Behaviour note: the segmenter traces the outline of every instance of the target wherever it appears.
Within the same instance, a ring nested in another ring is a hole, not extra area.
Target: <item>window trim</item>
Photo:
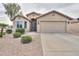
[[[16,28],[23,28],[23,21],[16,21]]]

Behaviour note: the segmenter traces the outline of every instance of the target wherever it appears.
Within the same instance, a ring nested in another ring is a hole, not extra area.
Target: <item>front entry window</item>
[[[23,28],[22,24],[24,23],[21,21],[17,21],[16,26],[17,24],[17,28]]]

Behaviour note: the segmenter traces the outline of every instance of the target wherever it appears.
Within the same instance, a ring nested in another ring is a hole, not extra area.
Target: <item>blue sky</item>
[[[77,3],[19,3],[19,4],[21,7],[21,9],[24,15],[27,15],[25,14],[29,13],[33,11],[44,14],[44,13],[48,12],[52,10],[56,10],[65,14],[74,18],[78,18],[79,16],[79,4]],[[0,6],[0,17],[4,17],[3,18],[5,17],[6,21],[11,24],[11,22],[10,22],[8,17],[6,16],[4,12],[5,12],[5,10],[3,6],[2,5],[1,3]]]

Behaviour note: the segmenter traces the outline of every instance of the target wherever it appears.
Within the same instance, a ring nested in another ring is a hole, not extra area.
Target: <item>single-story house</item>
[[[66,21],[73,20],[73,18],[72,18],[57,11],[54,10],[49,12],[48,13],[42,14],[34,12],[32,12],[25,15],[27,16],[19,16],[21,15],[16,16],[12,19],[13,23],[13,27],[15,31],[16,28],[23,28],[27,31],[29,32],[30,31],[43,32],[62,32],[60,33],[65,32],[67,32],[67,24],[68,22]]]

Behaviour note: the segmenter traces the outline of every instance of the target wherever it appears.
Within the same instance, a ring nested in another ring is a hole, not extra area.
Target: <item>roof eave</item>
[[[62,15],[63,16],[71,20],[72,20],[74,19],[66,15],[64,15],[64,14],[54,10],[49,12],[48,12],[36,18],[37,19],[41,18],[42,17],[51,13],[51,12],[55,12]]]

